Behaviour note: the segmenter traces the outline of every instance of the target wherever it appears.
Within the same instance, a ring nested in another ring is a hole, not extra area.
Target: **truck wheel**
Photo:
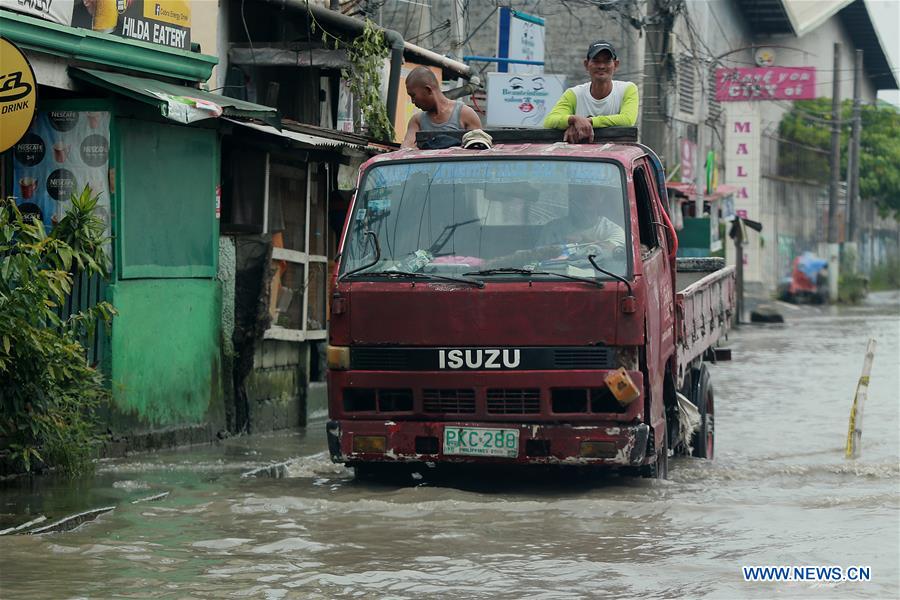
[[[705,364],[694,372],[692,395],[691,399],[697,407],[700,414],[700,425],[699,430],[695,432],[692,438],[693,456],[700,458],[713,459],[715,442],[714,417],[714,392],[709,372]]]
[[[645,465],[640,468],[640,473],[643,478],[660,479],[667,479],[668,473],[668,436],[667,427],[663,426],[664,435],[661,447],[656,449],[656,461],[651,464]]]

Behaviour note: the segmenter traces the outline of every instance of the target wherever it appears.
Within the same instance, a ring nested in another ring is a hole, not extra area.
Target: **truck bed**
[[[726,267],[723,258],[684,258],[677,259],[676,282],[676,324],[677,338],[676,342],[677,362],[680,375],[689,363],[717,344],[730,327],[735,307],[735,267]]]

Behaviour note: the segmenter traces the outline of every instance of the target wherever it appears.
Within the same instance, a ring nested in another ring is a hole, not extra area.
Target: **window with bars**
[[[264,216],[265,232],[272,235],[273,245],[269,311],[272,317],[272,325],[265,333],[266,338],[290,341],[319,340],[326,337],[326,304],[327,268],[326,245],[328,170],[324,163],[297,163],[267,154],[266,163]]]
[[[688,115],[693,115],[695,110],[696,88],[696,71],[694,58],[690,55],[686,54],[682,54],[678,62],[678,106],[680,111]]]

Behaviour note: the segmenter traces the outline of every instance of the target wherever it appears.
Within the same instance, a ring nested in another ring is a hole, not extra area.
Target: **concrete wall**
[[[309,343],[272,340],[263,340],[257,345],[254,360],[254,366],[245,383],[249,412],[249,429],[251,433],[303,426],[307,422],[306,404],[309,352]]]
[[[191,8],[191,42],[200,44],[202,54],[218,57],[219,43],[219,14],[221,2],[217,0],[192,0],[190,4]],[[210,88],[216,87],[218,66],[215,66],[209,80]]]
[[[522,12],[545,18],[546,23],[545,52],[545,73],[566,75],[570,86],[589,80],[582,65],[588,46],[597,39],[606,39],[615,46],[621,62],[617,78],[642,84],[640,77],[643,71],[643,44],[638,31],[624,20],[617,11],[604,11],[596,6],[578,2],[565,3],[530,0],[513,0],[504,4]],[[468,19],[466,30],[471,33],[481,25],[463,49],[453,50],[447,28],[413,41],[417,34],[427,32],[453,17],[451,0],[432,0],[430,8],[409,3],[389,2],[382,9],[383,26],[399,31],[406,39],[440,53],[451,53],[460,58],[464,55],[497,56],[498,9],[494,2],[469,2]],[[477,69],[492,72],[498,71],[496,63],[472,63]]]

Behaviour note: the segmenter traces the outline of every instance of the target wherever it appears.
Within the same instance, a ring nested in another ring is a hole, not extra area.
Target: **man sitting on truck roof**
[[[565,129],[565,141],[569,143],[590,143],[593,139],[593,129],[611,126],[634,126],[637,120],[639,100],[637,86],[632,82],[614,80],[613,76],[620,64],[615,49],[608,41],[600,40],[595,42],[588,48],[584,66],[590,77],[590,81],[567,89],[544,121],[544,128]]]
[[[480,119],[473,109],[465,105],[459,100],[450,100],[443,93],[433,72],[426,67],[420,66],[412,70],[406,79],[407,93],[415,106],[423,111],[415,114],[410,118],[405,136],[401,148],[416,148],[416,133],[420,131],[455,131],[481,129]]]

